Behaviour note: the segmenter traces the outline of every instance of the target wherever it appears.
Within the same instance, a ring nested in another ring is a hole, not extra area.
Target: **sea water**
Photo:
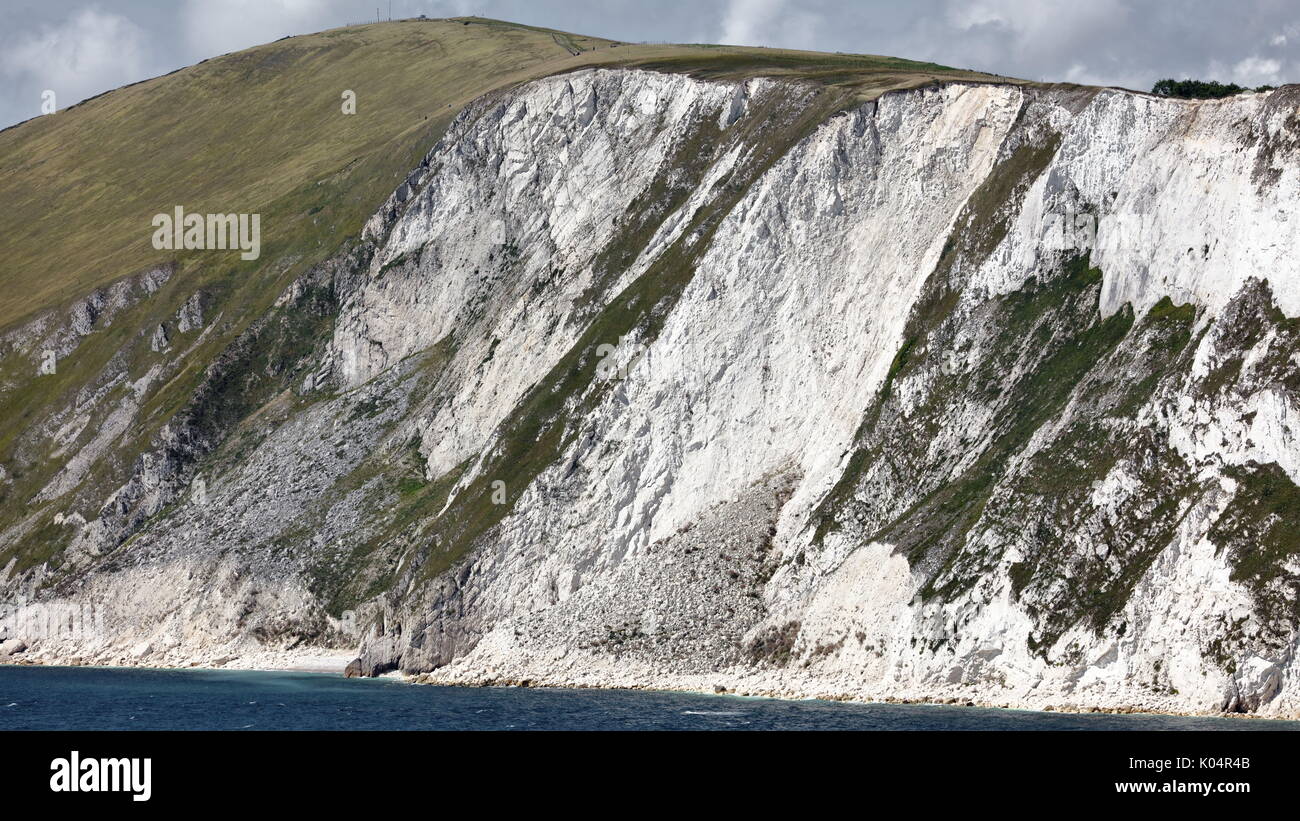
[[[807,700],[799,701],[629,690],[417,686],[392,679],[350,679],[321,673],[4,666],[0,668],[0,730],[538,730],[1297,730],[1300,722],[1145,715],[1072,714],[930,705],[862,704]]]

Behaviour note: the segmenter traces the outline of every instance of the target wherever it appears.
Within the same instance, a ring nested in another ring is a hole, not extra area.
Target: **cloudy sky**
[[[909,0],[392,0],[392,17],[477,14],[629,41],[715,42],[894,55],[1032,79],[1063,80],[1146,89],[1163,76],[1209,78],[1252,86],[1300,80],[1300,1],[1283,0]],[[54,90],[60,108],[97,93],[221,54],[279,38],[372,19],[378,2],[387,16],[387,0],[7,0],[0,40],[0,128],[39,114],[43,90]]]

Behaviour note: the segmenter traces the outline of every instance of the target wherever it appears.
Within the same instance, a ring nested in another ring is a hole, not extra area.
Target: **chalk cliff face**
[[[6,630],[49,654],[132,664],[263,658],[307,646],[359,647],[356,672],[407,671],[446,681],[517,680],[1066,705],[1299,714],[1300,471],[1299,94],[1295,88],[1195,103],[1078,87],[948,84],[855,101],[837,89],[786,81],[713,82],[647,71],[587,70],[533,82],[471,104],[348,248],[300,281],[208,371],[190,404],[148,445],[126,485],[72,506],[56,525],[63,558],[5,572]],[[288,388],[231,411],[222,387],[296,340],[277,375]],[[170,324],[146,329],[161,350],[186,345],[215,310],[197,293]],[[7,336],[7,359],[28,361],[60,320],[51,316]],[[58,608],[94,613],[89,631],[30,628]],[[50,524],[10,524],[0,544],[51,536]],[[72,492],[80,477],[61,474],[51,499]],[[30,434],[33,448],[59,440],[55,428]]]

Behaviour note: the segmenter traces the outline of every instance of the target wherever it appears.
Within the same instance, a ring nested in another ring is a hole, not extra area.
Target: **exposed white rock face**
[[[998,291],[1017,288],[1043,250],[1043,238],[1051,231],[1043,216],[1091,212],[1095,227],[1094,261],[1105,273],[1101,310],[1107,317],[1129,303],[1142,315],[1163,296],[1204,306],[1216,314],[1251,276],[1269,280],[1281,309],[1292,317],[1300,312],[1300,288],[1294,275],[1294,250],[1300,239],[1300,170],[1294,163],[1295,91],[1286,89],[1276,94],[1246,94],[1220,101],[1169,100],[1111,90],[1100,91],[1090,105],[1063,125],[1059,151],[1028,195],[1010,237],[971,282]]]
[[[578,297],[590,281],[592,260],[612,239],[618,218],[664,168],[668,151],[683,125],[713,114],[731,99],[732,89],[669,75],[648,74],[637,84],[624,83],[617,72],[586,72],[538,82],[509,99],[486,101],[460,117],[445,140],[447,148],[430,157],[430,168],[406,184],[425,188],[407,205],[371,264],[372,282],[356,292],[345,308],[334,337],[342,384],[354,387],[406,355],[429,347],[463,325],[473,306],[505,289],[517,297],[539,281],[547,283],[555,270],[567,272],[558,303]],[[528,318],[509,314],[498,318],[500,334],[538,332],[518,325]],[[509,278],[502,276],[503,261],[520,257]],[[387,267],[409,257],[416,261],[389,274]]]
[[[983,179],[1017,111],[1019,92],[1013,88],[951,88],[909,96],[899,95],[835,118],[778,163],[728,216],[659,336],[628,370],[596,412],[582,422],[584,436],[537,480],[502,526],[501,541],[520,548],[502,551],[482,603],[506,617],[545,603],[554,578],[573,579],[570,588],[618,568],[622,562],[773,473],[801,475],[791,506],[811,506],[837,477],[836,468],[894,353],[905,314],[891,307],[909,303],[937,259],[949,224],[978,180]],[[921,176],[931,177],[924,215],[910,209]]]
[[[369,280],[345,303],[334,335],[333,370],[344,387],[357,386],[400,359],[454,336],[464,348],[457,356],[474,374],[451,374],[454,390],[440,398],[446,411],[431,416],[423,434],[431,477],[442,475],[479,450],[528,388],[571,348],[584,328],[574,311],[596,276],[593,266],[618,229],[619,219],[659,176],[675,174],[669,152],[687,127],[731,109],[763,91],[760,81],[738,88],[648,72],[631,83],[619,72],[583,72],[534,83],[523,93],[480,103],[460,117],[443,144],[405,187],[422,187],[405,208],[371,263]]]
[[[355,640],[344,607],[365,627],[358,670],[429,672],[441,681],[507,680],[738,689],[753,692],[976,700],[1023,705],[1300,713],[1294,604],[1300,569],[1261,486],[1288,495],[1299,478],[1300,295],[1291,268],[1300,256],[1296,89],[1195,104],[1112,91],[958,84],[892,93],[865,104],[785,81],[709,82],[653,72],[597,70],[541,80],[473,104],[367,225],[364,252],[331,279],[338,315],[318,361],[294,377],[300,393],[260,408],[170,514],[145,528],[103,569],[99,520],[77,521],[77,566],[97,568],[60,594],[110,612],[108,638],[48,642],[49,651],[120,661],[250,654],[256,648]],[[185,305],[176,333],[203,326],[203,304]],[[132,488],[160,509],[169,484]],[[1052,240],[1063,216],[1089,236]],[[79,480],[68,470],[46,493],[59,496]],[[81,435],[73,415],[63,438]]]
[[[812,551],[810,511],[840,477],[853,436],[900,345],[904,321],[926,276],[935,268],[952,221],[998,160],[1041,131],[1062,132],[1051,162],[1031,178],[1025,201],[1006,203],[1012,227],[967,282],[963,300],[1016,290],[1058,252],[1044,243],[1050,217],[1106,198],[1094,258],[1106,274],[1099,305],[1104,317],[1129,301],[1140,316],[1165,295],[1204,306],[1203,324],[1236,295],[1261,244],[1280,260],[1296,249],[1292,236],[1229,247],[1214,266],[1177,267],[1170,249],[1186,240],[1177,176],[1165,192],[1147,180],[1167,181],[1158,167],[1139,173],[1133,165],[1157,165],[1159,145],[1170,167],[1187,151],[1225,190],[1207,195],[1235,213],[1228,223],[1258,225],[1258,214],[1294,205],[1276,185],[1240,186],[1258,158],[1215,160],[1225,150],[1179,120],[1200,115],[1205,131],[1251,116],[1264,141],[1276,140],[1280,124],[1255,97],[1216,109],[1107,92],[1080,107],[1078,99],[1025,99],[1012,88],[949,89],[885,97],[878,105],[832,119],[757,182],[724,222],[660,334],[634,361],[555,467],[539,476],[494,536],[497,548],[475,560],[470,578],[476,610],[501,625],[481,647],[440,674],[574,677],[564,666],[519,663],[536,650],[505,637],[521,619],[621,571],[712,506],[734,499],[768,475],[785,472],[799,479],[778,523],[778,547],[814,565],[802,573],[778,571],[766,590],[770,625],[800,621],[795,655],[834,645],[836,652],[815,656],[818,680],[862,695],[971,696],[1043,705],[1049,703],[1229,706],[1242,683],[1205,660],[1207,629],[1252,606],[1205,535],[1213,515],[1187,513],[1177,535],[1137,587],[1123,616],[1127,637],[1095,636],[1084,626],[1066,632],[1046,658],[1031,650],[1035,619],[1025,614],[1006,576],[996,574],[942,611],[916,606],[921,581],[896,554],[860,545],[862,536],[832,536]],[[1152,242],[1127,246],[1107,234],[1127,210],[1138,209]],[[948,628],[955,640],[947,653],[917,653],[916,642],[937,626]],[[1274,682],[1267,698],[1278,712],[1294,709]],[[1023,104],[1038,117],[1009,134]],[[1158,280],[1145,275],[1163,264],[1170,273]]]

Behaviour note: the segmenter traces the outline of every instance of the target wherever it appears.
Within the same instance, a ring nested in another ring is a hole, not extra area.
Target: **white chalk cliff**
[[[187,416],[152,443],[131,483],[59,520],[68,558],[0,576],[3,629],[53,658],[172,664],[271,655],[309,646],[356,647],[360,674],[397,669],[443,681],[522,681],[1008,703],[1300,715],[1300,273],[1300,92],[1294,87],[1214,101],[1181,101],[1095,88],[946,83],[857,101],[825,87],[772,79],[724,83],[638,70],[587,70],[532,82],[472,103],[349,247],[281,297],[276,322],[311,315],[326,328],[286,391],[217,442]],[[185,349],[212,315],[196,294],[161,348]],[[94,628],[74,634],[29,627],[58,608],[95,612]],[[55,328],[48,322],[11,333],[6,356],[32,358]],[[0,532],[0,545],[34,537],[31,521]],[[67,493],[79,476],[64,472],[46,497]],[[124,431],[136,400],[117,396]]]

